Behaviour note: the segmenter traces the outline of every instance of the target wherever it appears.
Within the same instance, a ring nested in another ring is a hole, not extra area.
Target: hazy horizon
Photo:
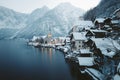
[[[89,9],[94,7],[97,6],[100,1],[101,0],[83,0],[85,1],[79,0],[74,0],[76,1],[72,0],[25,0],[27,1],[22,0],[18,1],[14,0],[2,0],[4,1],[0,1],[0,6],[6,7],[14,10],[18,12],[25,13],[30,13],[34,10],[38,8],[43,8],[41,7],[46,6],[51,9],[62,3],[70,3],[74,6],[82,9],[86,11],[89,10]]]

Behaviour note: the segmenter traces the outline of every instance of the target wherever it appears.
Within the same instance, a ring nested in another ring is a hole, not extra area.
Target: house
[[[120,30],[120,20],[112,20],[111,23],[112,29],[117,31]]]
[[[81,49],[79,50],[80,52],[80,56],[83,57],[92,57],[93,56],[93,52],[90,51],[90,49]]]
[[[103,30],[88,30],[85,36],[89,38],[93,37],[96,38],[105,38],[107,35],[107,31]]]
[[[109,25],[104,25],[104,28],[102,28],[106,31],[111,32],[112,31],[112,27]]]
[[[94,24],[96,28],[100,29],[104,29],[104,25],[111,25],[111,18],[97,18],[96,20],[95,18]]]
[[[71,46],[72,50],[76,50],[77,51],[83,48],[85,48],[85,47],[84,43],[88,40],[87,39],[85,36],[85,32],[77,33],[79,32],[73,32],[71,35],[70,39],[71,43]]]
[[[92,52],[88,49],[80,49],[80,53],[78,57],[77,57],[79,65],[80,66],[85,67],[86,66],[90,66],[88,67],[93,66],[95,65],[94,57],[93,56],[93,52]]]
[[[104,24],[104,22],[105,18],[98,18],[96,19],[95,19],[94,23],[95,27],[100,29],[103,28]]]
[[[87,29],[91,29],[89,28],[94,27],[94,23],[93,25],[92,21],[81,21],[83,20],[76,22],[73,27],[69,32],[70,35],[72,32],[79,32],[83,31]]]
[[[93,50],[94,54],[97,56],[104,57],[101,55],[103,55],[107,56],[111,58],[115,55],[116,55],[116,49],[114,44],[112,40],[107,38],[92,38],[88,41],[88,45],[89,45],[91,50]]]

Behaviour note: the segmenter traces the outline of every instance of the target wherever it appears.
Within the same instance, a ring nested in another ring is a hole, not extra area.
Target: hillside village
[[[108,80],[112,79],[115,80],[119,80],[120,78],[120,9],[116,9],[118,10],[114,11],[112,17],[97,18],[93,21],[95,22],[90,21],[86,21],[82,20],[76,25],[74,25],[72,29],[71,29],[66,37],[53,37],[51,32],[52,31],[48,32],[48,35],[39,37],[35,36],[30,40],[28,41],[28,45],[32,45],[36,47],[47,47],[47,48],[51,47],[59,50],[63,52],[64,52],[65,58],[66,59],[71,61],[74,62],[79,65],[80,69],[80,72],[84,74],[86,73],[96,80]]]

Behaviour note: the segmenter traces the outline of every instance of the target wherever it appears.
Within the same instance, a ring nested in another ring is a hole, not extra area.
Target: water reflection
[[[47,57],[48,55],[47,59],[48,57],[51,64],[52,62],[53,50],[55,50],[51,48],[47,48],[41,47],[42,48],[38,48],[40,52],[40,53],[44,54],[42,56],[46,55]]]

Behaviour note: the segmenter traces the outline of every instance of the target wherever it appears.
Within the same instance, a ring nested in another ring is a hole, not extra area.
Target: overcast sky
[[[59,4],[64,2],[68,2],[77,7],[81,8],[85,10],[87,10],[96,6],[100,1],[101,0],[0,0],[0,6],[2,6],[7,7],[19,12],[25,13],[29,13],[33,11],[34,9],[43,7],[45,5],[49,7],[49,8],[53,8]]]

